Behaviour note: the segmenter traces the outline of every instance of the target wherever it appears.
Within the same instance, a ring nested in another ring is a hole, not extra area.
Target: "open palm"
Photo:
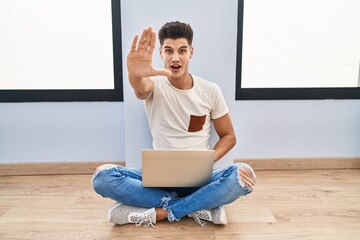
[[[170,76],[171,72],[170,70],[162,69],[155,69],[152,64],[152,60],[155,47],[156,43],[156,33],[150,28],[145,29],[142,34],[139,41],[138,40],[139,37],[136,35],[133,40],[132,44],[131,49],[127,56],[127,66],[129,75],[138,78],[148,77],[158,75]]]

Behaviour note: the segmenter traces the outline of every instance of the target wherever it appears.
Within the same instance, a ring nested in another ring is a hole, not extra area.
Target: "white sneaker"
[[[137,207],[126,205],[122,203],[117,203],[112,206],[108,213],[108,218],[110,222],[120,225],[131,223],[133,223],[137,226],[144,225],[144,227],[152,226],[153,228],[156,221],[156,215],[155,208],[148,209],[146,208]]]
[[[224,206],[222,206],[208,210],[201,210],[190,214],[187,216],[194,218],[195,221],[200,225],[204,227],[206,226],[206,222],[202,221],[203,220],[209,221],[214,223],[215,224],[225,225],[228,223]]]

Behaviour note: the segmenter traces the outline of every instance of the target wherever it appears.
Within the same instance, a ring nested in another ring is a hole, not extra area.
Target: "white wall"
[[[151,24],[157,29],[167,20],[177,19],[190,22],[195,29],[195,54],[192,60],[190,71],[220,85],[230,108],[238,140],[232,156],[236,158],[277,157],[360,157],[360,100],[349,100],[235,101],[235,64],[236,42],[236,0],[221,1],[217,0],[205,1],[210,10],[204,10],[204,4],[196,5],[197,1],[182,1],[178,8],[181,12],[181,18],[173,13],[168,1],[152,1],[162,3],[159,7],[162,14],[153,15],[149,9],[155,9],[144,0],[139,4],[140,0],[122,0],[123,39],[124,57],[134,34]],[[64,103],[0,103],[0,163],[23,162],[99,161],[113,161],[126,159],[129,165],[135,166],[139,164],[139,150],[143,147],[151,147],[150,139],[142,103],[135,98],[125,78],[124,83],[125,103],[94,102],[78,103],[74,102]],[[189,9],[195,9],[199,14],[192,17],[186,14]],[[156,66],[161,68],[161,61],[157,59]],[[208,13],[216,8],[215,16]],[[212,38],[215,34],[220,34],[221,38]],[[206,40],[201,40],[201,36],[206,36]]]
[[[237,0],[227,0],[227,4],[220,3],[220,0],[183,0],[180,5],[177,0],[154,0],[150,1],[146,0],[124,0],[122,3],[122,26],[124,54],[128,53],[134,34],[140,34],[143,29],[148,26],[152,26],[156,32],[167,22],[177,20],[190,23],[194,31],[194,38],[193,42],[194,50],[194,54],[190,64],[190,72],[211,81],[215,82],[219,85],[223,92],[231,112],[233,108],[235,92],[234,93],[236,58],[236,54]],[[144,148],[152,148],[150,135],[147,124],[142,101],[136,99],[129,83],[125,82],[124,86],[125,94],[125,118],[126,160],[127,166],[137,167],[141,167],[141,150]],[[160,58],[158,49],[159,45],[157,41],[156,51],[154,55],[154,66],[158,68],[162,68],[163,64]],[[234,156],[231,151],[218,165],[225,165],[233,161]],[[214,133],[211,143],[213,144],[218,140]],[[126,69],[124,71],[124,78],[128,77]],[[201,12],[206,17],[200,17]]]

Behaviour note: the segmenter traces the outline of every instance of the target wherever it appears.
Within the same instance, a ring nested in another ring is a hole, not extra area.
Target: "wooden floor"
[[[157,229],[138,227],[133,225],[115,226],[107,221],[106,217],[108,208],[114,203],[110,200],[102,198],[93,192],[90,181],[91,175],[58,175],[36,176],[12,176],[0,177],[0,239],[44,239],[48,240],[61,239],[169,239],[259,239],[263,240],[290,239],[310,239],[319,240],[324,239],[345,240],[360,239],[360,168],[351,170],[301,170],[279,171],[261,171],[257,172],[258,179],[256,188],[252,194],[226,206],[227,215],[230,223],[226,226],[216,226],[209,223],[207,228],[202,228],[191,219],[185,218],[176,223],[162,222],[156,224]]]

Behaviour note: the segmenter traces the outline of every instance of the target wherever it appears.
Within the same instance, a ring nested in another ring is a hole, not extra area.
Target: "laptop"
[[[200,187],[210,182],[212,173],[215,156],[215,150],[164,150],[144,149],[142,152],[142,183],[144,187]]]

